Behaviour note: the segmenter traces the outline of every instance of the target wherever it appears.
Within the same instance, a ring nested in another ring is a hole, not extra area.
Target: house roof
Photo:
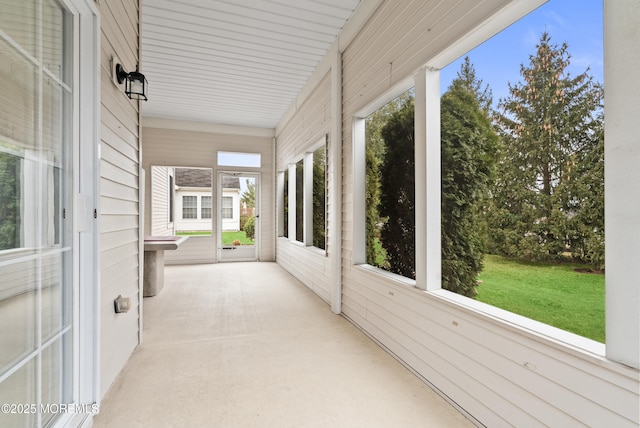
[[[211,188],[212,184],[212,170],[204,168],[175,168],[175,185],[182,187],[207,188]],[[228,189],[241,189],[239,177],[226,175],[223,175],[223,188]]]
[[[149,117],[268,128],[275,128],[358,6],[361,0],[258,0],[235,2],[224,0],[145,0],[142,4],[142,50],[140,70],[147,77],[149,84],[149,101],[142,104],[142,115]]]
[[[240,189],[240,181],[239,177],[223,175],[223,188],[228,189]]]
[[[175,185],[183,187],[195,187],[212,188],[212,169],[180,168],[175,168]]]

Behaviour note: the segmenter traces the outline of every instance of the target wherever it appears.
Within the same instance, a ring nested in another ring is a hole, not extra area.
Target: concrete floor
[[[165,274],[165,287],[159,295],[144,300],[144,343],[135,352],[103,401],[100,413],[94,420],[94,427],[378,427],[473,427],[468,420],[344,318],[331,313],[329,306],[275,263],[228,263],[211,265],[167,266]]]

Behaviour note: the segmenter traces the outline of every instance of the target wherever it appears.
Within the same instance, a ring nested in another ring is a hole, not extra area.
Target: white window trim
[[[307,150],[304,155],[304,189],[303,204],[304,219],[303,223],[304,231],[304,246],[316,248],[323,253],[327,251],[313,246],[313,189],[314,155],[315,151],[322,147],[325,147],[325,169],[326,167],[326,147],[327,137],[325,135],[320,139]],[[326,187],[326,169],[325,171],[325,189]],[[326,189],[325,191],[325,208],[326,206]],[[326,221],[325,223],[325,237],[326,235]]]
[[[285,237],[284,222],[284,214],[285,210],[284,203],[285,177],[285,171],[278,171],[276,180],[277,200],[277,235],[280,239]]]
[[[99,13],[92,0],[64,0],[65,5],[73,14],[73,50],[74,66],[73,89],[73,137],[74,165],[80,165],[74,173],[73,191],[74,195],[73,210],[74,248],[83,248],[83,251],[74,251],[73,286],[74,324],[73,345],[73,402],[82,405],[92,405],[100,402],[100,290],[99,221],[94,214],[100,211],[99,201],[100,151],[99,143],[101,62],[100,53],[100,24]],[[67,414],[56,422],[55,426],[78,426],[93,417],[93,413]]]

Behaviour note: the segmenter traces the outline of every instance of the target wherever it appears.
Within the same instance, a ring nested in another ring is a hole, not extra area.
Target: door
[[[218,245],[218,258],[219,262],[242,261],[258,261],[259,235],[259,174],[236,172],[219,172],[217,184],[218,210],[218,235],[217,239]]]

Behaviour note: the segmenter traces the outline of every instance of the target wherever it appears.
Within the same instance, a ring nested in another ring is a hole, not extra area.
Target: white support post
[[[427,120],[426,101],[427,97],[426,88],[426,71],[423,67],[417,73],[414,80],[415,88],[415,100],[414,135],[415,147],[414,151],[415,167],[415,256],[416,288],[427,290],[427,223],[422,220],[427,218],[427,137]]]
[[[441,262],[441,151],[440,110],[440,73],[438,69],[426,69],[420,71],[424,73],[424,85],[426,128],[426,171],[425,175],[426,185],[426,290],[441,290],[442,269]]]
[[[640,368],[640,287],[637,270],[640,241],[640,195],[638,185],[640,181],[640,136],[640,83],[637,72],[640,68],[640,56],[637,51],[640,44],[640,7],[637,0],[604,0],[604,49],[605,109],[605,183],[606,279],[606,355],[610,359],[635,368]]]
[[[331,67],[331,92],[332,96],[331,105],[331,131],[329,141],[329,160],[328,164],[331,187],[329,189],[329,202],[331,207],[330,214],[328,235],[330,263],[332,275],[331,298],[331,310],[336,314],[341,314],[342,278],[342,149],[342,58],[341,53],[338,49],[334,55]]]
[[[277,192],[276,196],[277,200],[276,208],[277,228],[277,236],[284,236],[285,233],[284,228],[284,187],[285,183],[284,178],[284,172],[278,172],[276,179],[276,186]]]

